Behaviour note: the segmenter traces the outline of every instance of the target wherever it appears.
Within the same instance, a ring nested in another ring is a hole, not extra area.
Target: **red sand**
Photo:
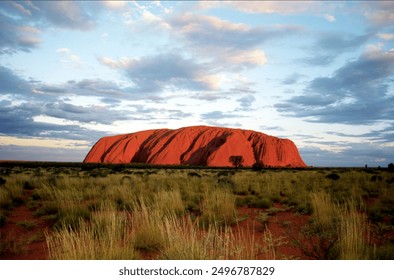
[[[29,209],[26,205],[20,205],[22,206],[15,207],[12,212],[8,217],[6,224],[0,229],[0,240],[3,250],[0,255],[0,259],[23,260],[42,260],[47,259],[47,247],[44,234],[45,231],[50,231],[50,225],[48,222],[33,215],[33,211]],[[17,224],[23,222],[33,222],[35,225],[30,229],[25,228],[22,224]],[[24,200],[27,201],[27,198],[30,196],[32,191],[26,191]]]
[[[85,158],[84,163],[128,163],[132,162],[168,165],[173,164],[211,166],[232,166],[228,158],[233,155],[242,156],[244,160],[243,166],[251,166],[258,161],[265,166],[278,167],[306,167],[295,145],[291,140],[278,138],[259,132],[248,130],[203,126],[192,126],[174,130],[168,129],[147,130],[128,134],[105,137],[101,138],[93,147]]]

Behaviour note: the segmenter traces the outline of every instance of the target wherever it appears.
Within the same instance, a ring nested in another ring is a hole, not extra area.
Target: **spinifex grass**
[[[220,226],[213,224],[209,224],[206,229],[201,229],[196,222],[192,222],[189,216],[182,219],[177,218],[174,216],[167,216],[163,222],[163,231],[166,242],[160,253],[160,259],[192,260],[231,259],[256,259],[259,248],[256,243],[253,235],[239,231],[235,233],[231,227],[227,226]]]
[[[154,201],[155,205],[154,206],[157,210],[162,212],[164,213],[168,212],[173,213],[179,216],[183,215],[185,212],[185,206],[183,201],[181,195],[180,191],[178,189],[176,190],[170,190],[166,191],[164,190],[160,190],[156,193],[154,197]]]
[[[313,212],[313,216],[316,222],[322,231],[332,230],[336,225],[336,220],[338,219],[339,211],[338,206],[332,200],[330,194],[323,191],[317,192],[311,192],[310,196],[312,205]]]
[[[341,198],[341,203],[333,201],[331,195],[323,191],[310,193],[313,210],[310,222],[300,232],[295,240],[305,254],[312,258],[321,259],[367,259],[372,257],[371,253],[372,249],[370,241],[370,226],[364,211],[357,207],[355,201],[351,198],[346,199]]]
[[[208,190],[205,192],[201,207],[202,214],[201,217],[201,221],[203,225],[212,224],[219,225],[217,226],[231,225],[235,223],[236,219],[235,197],[230,191],[223,188],[216,188],[212,190]]]
[[[243,239],[251,240],[261,238],[238,231],[237,226],[235,197],[241,207],[266,208],[275,203],[282,203],[289,212],[295,211],[299,214],[311,214],[311,219],[303,233],[302,241],[299,234],[293,234],[303,242],[323,240],[322,246],[329,251],[314,257],[319,258],[366,258],[369,254],[362,253],[370,250],[356,248],[371,247],[368,240],[369,224],[364,220],[367,212],[370,222],[390,225],[394,219],[393,211],[394,191],[394,175],[384,170],[340,169],[309,169],[301,170],[279,169],[255,171],[243,169],[236,170],[222,169],[163,169],[146,167],[142,169],[124,167],[123,173],[111,166],[90,167],[85,165],[76,168],[58,167],[27,169],[16,167],[0,173],[7,182],[0,187],[1,221],[6,226],[10,212],[21,198],[25,201],[25,196],[32,191],[32,195],[26,200],[38,216],[51,220],[55,227],[47,237],[49,244],[52,239],[51,258],[127,258],[135,256],[135,252],[151,251],[143,256],[162,258],[251,258],[258,253],[256,247],[242,242],[238,235],[245,235]],[[112,253],[108,256],[103,253],[97,240],[106,244],[118,244],[126,253]],[[83,251],[84,242],[87,246],[92,239],[90,247],[99,246],[87,255],[71,254],[70,249]],[[103,236],[115,234],[111,228],[115,224],[124,235],[113,235],[117,241],[105,241]],[[391,242],[389,238],[381,238],[377,249],[382,251]],[[121,222],[109,223],[108,219],[127,220],[127,226],[123,226]],[[297,224],[288,223],[288,228],[297,231]],[[111,205],[111,211],[104,211],[103,203]],[[327,239],[333,241],[329,247],[325,247]],[[354,202],[354,208],[347,206],[350,200]],[[345,251],[356,251],[351,255],[345,255]],[[278,258],[275,252],[271,251],[271,257]],[[253,254],[246,248],[255,248]],[[112,212],[120,217],[111,218]],[[270,238],[268,231],[265,239]],[[60,242],[62,235],[65,242]],[[274,241],[278,236],[271,236]]]
[[[143,199],[141,199],[135,203],[133,207],[132,220],[132,245],[137,249],[149,252],[157,252],[164,247],[165,241],[163,234],[162,226],[163,222],[163,218],[167,215],[173,214],[169,212],[164,213],[154,209],[152,205],[147,205]]]
[[[351,260],[370,259],[372,256],[372,249],[370,237],[370,224],[367,219],[366,214],[358,209],[353,201],[349,201],[346,205],[344,205],[340,213],[339,243],[339,258],[345,260]]]
[[[131,244],[130,237],[131,228],[127,226],[130,221],[128,214],[124,212],[115,211],[115,206],[108,204],[103,204],[99,211],[94,212],[90,221],[80,220],[78,228],[72,228],[65,224],[52,234],[46,233],[46,238],[49,256],[50,259],[83,259],[87,260],[104,259],[138,259],[139,257]]]

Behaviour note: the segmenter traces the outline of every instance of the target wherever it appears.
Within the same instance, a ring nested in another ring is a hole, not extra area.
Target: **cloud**
[[[312,1],[303,2],[295,1],[225,1],[221,2],[215,1],[202,1],[198,8],[205,9],[210,9],[218,7],[228,7],[236,9],[243,12],[255,14],[283,14],[281,15],[297,14],[309,12],[316,12],[322,10],[322,6],[321,3]]]
[[[48,94],[58,94],[56,95],[62,94],[66,94],[68,91],[68,89],[64,87],[57,86],[51,85],[42,85],[33,89],[33,92],[39,94],[46,94],[46,99]]]
[[[392,33],[379,33],[378,32],[377,37],[386,41],[394,40],[394,34]]]
[[[394,8],[394,2],[390,1],[369,1],[371,2],[367,2],[363,3],[364,7],[364,14],[369,23],[376,27],[380,27],[391,26],[394,24],[394,16],[393,12]]]
[[[338,151],[325,150],[312,145],[308,147],[300,147],[299,150],[304,161],[309,165],[315,166],[330,167],[340,166],[343,167],[364,167],[366,163],[368,166],[375,167],[379,166],[386,167],[390,162],[394,162],[394,147],[389,147],[369,142],[370,143],[346,143],[347,147]]]
[[[116,83],[100,79],[84,79],[78,82],[72,81],[68,81],[73,91],[74,91],[80,95],[87,95],[102,96],[109,97],[109,96],[128,99],[135,99],[135,96],[131,96],[132,89],[127,87],[122,87]]]
[[[261,48],[262,43],[268,40],[301,32],[302,28],[298,26],[284,25],[271,26],[266,28],[258,27],[251,27],[242,23],[236,23],[224,20],[217,17],[187,13],[180,16],[170,18],[167,22],[173,31],[173,35],[180,39],[186,46],[197,54],[211,60],[213,67],[229,70],[239,70],[264,65],[267,61],[264,51]]]
[[[247,67],[262,65],[266,64],[267,60],[265,54],[262,50],[252,50],[250,51],[245,51],[238,54],[233,55],[235,56],[230,56],[225,59],[227,63],[232,64],[239,65],[243,65]]]
[[[34,147],[62,148],[77,149],[84,149],[89,148],[89,142],[81,140],[61,139],[51,139],[39,137],[35,137],[21,138],[10,136],[4,136],[0,135],[0,146],[6,145],[10,145]]]
[[[294,73],[284,79],[283,80],[281,83],[284,85],[291,85],[296,84],[303,76],[304,78],[304,76],[298,73]]]
[[[309,84],[302,95],[295,96],[284,102],[276,104],[275,106],[279,112],[287,116],[301,117],[313,122],[334,123],[363,124],[370,124],[384,120],[391,120],[394,113],[394,96],[390,94],[391,78],[394,71],[394,50],[385,51],[379,46],[372,46],[366,48],[364,52],[358,59],[348,62],[343,66],[334,72],[331,77],[318,77],[309,82]]]
[[[16,2],[11,2],[11,5],[21,12],[22,14],[30,16],[32,15],[31,11],[27,9],[20,4]]]
[[[27,25],[23,22],[19,22],[14,18],[5,13],[4,10],[0,9],[0,39],[0,54],[12,54],[18,51],[23,51],[28,52],[36,48],[40,45],[41,41],[39,35],[41,34],[41,30],[35,27]],[[0,4],[0,8],[5,4]]]
[[[40,81],[29,81],[17,74],[12,70],[0,65],[0,93],[13,95],[18,94],[24,95],[25,100],[33,100],[46,103],[55,101],[61,97],[68,95],[89,96],[94,96],[106,98],[112,98],[112,103],[114,103],[114,98],[118,98],[118,103],[122,100],[138,100],[147,98],[147,90],[142,90],[145,85],[141,82],[141,87],[136,87],[126,86],[110,81],[99,79],[85,79],[78,81],[70,81],[63,83],[54,85],[46,84]],[[217,87],[220,79],[214,75],[204,75],[201,69],[201,74],[196,73],[196,75],[190,79],[195,79],[195,84],[199,83],[203,85],[198,89],[202,89],[206,87],[213,88]],[[67,49],[60,49],[59,53],[69,53]],[[140,79],[144,71],[141,69]],[[149,83],[148,76],[146,82]],[[177,83],[174,79],[173,83]],[[154,67],[160,67],[159,65]],[[154,96],[149,96],[153,98]]]
[[[95,25],[95,18],[91,15],[99,10],[100,6],[93,3],[85,2],[61,1],[49,1],[47,2],[34,2],[34,4],[41,12],[40,16],[50,23],[62,28],[70,29],[75,30],[88,30],[92,29]]]
[[[165,89],[174,89],[207,90],[217,90],[220,86],[220,76],[211,74],[209,68],[190,59],[187,59],[178,54],[172,53],[165,53],[156,55],[142,57],[133,59],[129,58],[123,58],[116,60],[104,57],[98,59],[103,64],[110,67],[119,69],[134,83],[135,87],[130,89],[130,93],[155,93],[163,91]]]
[[[118,70],[135,85],[129,91],[133,94],[142,95],[147,93],[154,94],[183,89],[195,91],[194,97],[202,99],[212,100],[219,97],[218,93],[205,94],[205,92],[221,91],[225,80],[224,72],[240,72],[247,69],[263,66],[267,63],[267,58],[261,47],[262,43],[272,39],[296,34],[303,31],[301,27],[292,25],[276,25],[265,28],[259,27],[252,27],[246,24],[227,21],[214,16],[199,15],[190,13],[162,15],[154,15],[144,7],[134,2],[140,15],[140,20],[135,21],[135,15],[132,15],[134,25],[138,22],[142,22],[142,26],[161,26],[161,30],[173,40],[181,44],[182,48],[154,55],[147,55],[139,57],[124,57],[116,58],[105,56],[101,56],[97,58],[100,63],[110,68]],[[249,86],[248,92],[255,92]],[[246,89],[244,86],[237,89]]]
[[[5,160],[20,160],[43,161],[50,161],[73,162],[82,162],[89,150],[89,149],[63,148],[56,148],[29,146],[4,145],[0,145],[0,159]]]
[[[256,99],[255,98],[253,95],[249,95],[242,97],[237,100],[240,104],[241,108],[241,110],[251,110],[251,108],[250,108]]]
[[[336,20],[335,16],[328,14],[327,14],[324,16],[327,21],[330,22],[335,22]]]
[[[314,55],[305,58],[301,60],[304,63],[313,66],[325,66],[333,62],[340,54],[348,52],[353,51],[363,46],[370,38],[372,34],[356,35],[352,34],[343,32],[321,32],[318,36],[318,38],[310,50]]]
[[[193,94],[189,97],[191,98],[199,100],[212,101],[218,100],[221,99],[228,99],[227,94],[225,94],[222,92],[211,92],[207,91],[209,92],[201,92]]]
[[[10,69],[3,66],[0,66],[0,93],[9,94],[27,94],[31,92],[32,88],[31,84],[16,74]]]
[[[122,57],[117,60],[104,56],[102,56],[97,58],[100,63],[106,66],[114,69],[121,68],[126,68],[129,64],[131,61],[131,59],[127,57]]]
[[[41,33],[46,30],[52,28],[56,28],[85,31],[90,30],[96,26],[96,16],[101,10],[102,5],[92,2],[60,1],[0,1],[0,39],[0,54],[13,54],[19,51],[28,52],[38,47],[42,43]]]
[[[80,57],[67,48],[60,48],[55,51],[60,57],[62,63],[74,65],[72,66],[76,67],[80,67],[82,64]]]
[[[126,1],[122,1],[119,0],[115,1],[102,1],[103,4],[105,8],[107,8],[111,10],[119,10],[123,9],[127,6],[127,2]]]
[[[0,134],[21,138],[29,138],[33,137],[43,139],[59,139],[66,143],[62,140],[83,141],[88,141],[91,145],[99,138],[107,134],[99,128],[92,130],[83,124],[94,123],[98,123],[109,124],[117,120],[126,119],[127,113],[105,108],[97,108],[93,106],[77,106],[62,102],[46,103],[30,101],[15,105],[10,102],[2,101],[0,108]],[[52,120],[46,121],[46,116],[57,119],[56,123]]]
[[[22,135],[27,136],[40,136],[40,133],[44,132],[53,131],[59,129],[59,126],[51,124],[37,123],[33,122],[33,116],[38,115],[42,112],[40,104],[29,102],[25,102],[19,105],[3,104],[0,108],[0,123],[3,123],[0,127],[0,133],[8,135],[18,136]],[[67,129],[67,127],[63,127],[61,129]]]
[[[10,69],[0,66],[0,92],[3,96],[0,100],[0,132],[8,135],[41,137],[43,133],[48,137],[86,139],[95,134],[82,126],[85,124],[93,123],[104,124],[111,124],[118,120],[124,120],[128,118],[128,111],[117,109],[113,109],[103,105],[79,106],[59,100],[63,97],[72,93],[76,93],[80,96],[86,95],[107,96],[120,89],[113,84],[106,83],[103,81],[92,81],[84,80],[79,83],[70,83],[59,85],[49,85],[38,82],[33,84],[16,74]],[[67,125],[61,124],[61,125],[51,122],[36,122],[37,116],[48,116],[66,121]],[[14,95],[19,95],[18,99]]]
[[[230,113],[226,113],[221,111],[211,111],[213,112],[205,113],[204,113],[200,115],[203,120],[218,120],[230,118],[238,118],[243,117],[242,115]]]
[[[107,124],[111,124],[115,121],[120,120],[127,120],[129,112],[125,111],[117,110],[110,109],[105,106],[101,105],[83,106],[78,106],[68,103],[59,101],[52,103],[47,103],[42,107],[41,114],[44,115],[61,119],[76,121],[82,123],[92,123]]]

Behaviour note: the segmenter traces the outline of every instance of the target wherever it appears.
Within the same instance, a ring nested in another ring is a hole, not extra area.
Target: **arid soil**
[[[31,190],[25,190],[25,194],[23,204],[14,208],[11,214],[9,215],[5,225],[0,230],[0,238],[3,254],[0,255],[0,259],[23,260],[43,260],[47,259],[46,244],[44,233],[46,231],[51,230],[51,224],[44,220],[33,215],[33,209],[29,209],[26,203],[32,192]]]

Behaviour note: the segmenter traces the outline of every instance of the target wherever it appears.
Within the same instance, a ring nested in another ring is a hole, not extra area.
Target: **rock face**
[[[127,134],[105,137],[101,138],[93,147],[85,158],[84,163],[130,163],[130,162],[168,165],[173,164],[209,166],[233,166],[229,161],[230,156],[238,155],[244,158],[243,166],[251,166],[257,162],[265,166],[278,167],[306,167],[295,145],[291,140],[278,138],[254,131],[249,130],[202,126],[193,126],[176,129],[160,129],[143,131]]]

